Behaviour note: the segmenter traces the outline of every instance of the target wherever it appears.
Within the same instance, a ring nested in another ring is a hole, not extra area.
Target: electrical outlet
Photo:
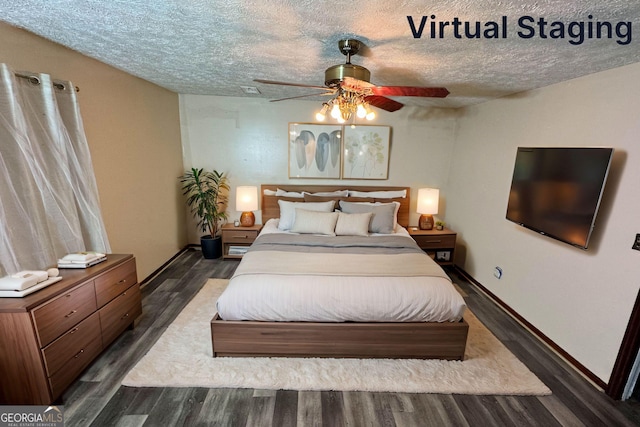
[[[497,279],[501,279],[503,271],[502,270],[500,267],[496,266],[494,269],[494,275]]]
[[[635,241],[632,247],[632,249],[639,250],[640,252],[640,234],[636,234]]]

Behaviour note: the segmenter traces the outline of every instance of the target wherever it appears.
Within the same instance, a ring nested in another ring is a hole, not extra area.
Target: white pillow
[[[368,235],[369,226],[373,212],[361,213],[355,213],[351,214],[340,212],[335,227],[335,235],[343,235],[366,236]]]
[[[349,192],[348,190],[336,190],[338,191],[326,192],[319,192],[313,193],[307,192],[303,192],[303,195],[306,194],[314,196],[333,197],[347,197]]]
[[[275,195],[279,197],[287,197],[304,198],[303,193],[299,192],[289,192],[278,188],[276,191]]]
[[[338,212],[325,212],[313,211],[297,208],[295,210],[296,214],[293,226],[291,227],[290,231],[296,233],[319,234],[335,236],[335,232],[334,232],[338,218]]]
[[[329,212],[333,212],[335,204],[334,201],[318,202],[293,202],[281,200],[277,200],[280,208],[280,220],[278,226],[279,229],[285,231],[291,229],[295,220],[296,211],[294,210],[297,208],[314,211]]]
[[[355,191],[349,190],[349,197],[357,197],[380,198],[406,198],[406,190],[382,191],[375,191],[367,192]]]
[[[264,189],[263,192],[264,195],[269,196],[274,196],[278,193],[276,191],[268,189]]]

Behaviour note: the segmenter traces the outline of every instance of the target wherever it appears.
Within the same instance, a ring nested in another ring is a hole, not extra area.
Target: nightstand
[[[237,227],[232,224],[225,224],[222,228],[223,259],[241,259],[246,250],[256,239],[263,225],[259,224],[248,227]]]
[[[429,230],[421,230],[415,227],[409,227],[408,230],[411,237],[415,240],[419,247],[425,251],[433,259],[440,265],[453,265],[456,239],[456,233],[448,229],[439,230],[435,229]]]

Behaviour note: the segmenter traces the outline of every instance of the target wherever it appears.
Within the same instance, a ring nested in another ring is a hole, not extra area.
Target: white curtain
[[[96,182],[78,105],[75,87],[71,82],[54,80],[47,74],[17,73],[5,64],[0,65],[0,277],[23,270],[42,270],[56,264],[57,259],[70,252],[87,251],[111,252],[100,209]]]

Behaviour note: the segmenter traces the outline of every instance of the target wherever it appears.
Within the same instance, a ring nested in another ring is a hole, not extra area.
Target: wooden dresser
[[[109,254],[106,261],[86,269],[60,269],[62,280],[23,298],[0,298],[0,404],[43,405],[53,403],[92,361],[142,313],[141,296],[137,277],[135,259],[132,255]]]

